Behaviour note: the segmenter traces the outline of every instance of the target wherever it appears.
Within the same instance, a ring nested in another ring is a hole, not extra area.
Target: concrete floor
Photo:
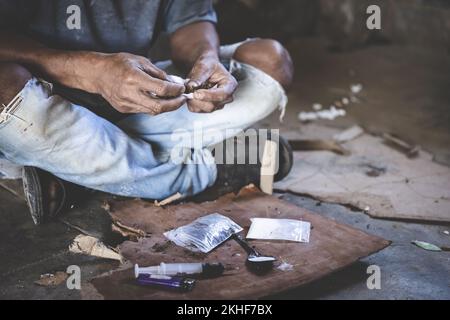
[[[289,94],[289,103],[282,131],[301,130],[302,125],[297,119],[298,112],[304,110],[310,111],[313,103],[321,103],[325,109],[337,100],[349,94],[350,84],[363,84],[360,103],[350,105],[347,109],[347,116],[333,121],[322,120],[318,123],[334,127],[345,128],[356,123],[373,133],[388,132],[394,133],[403,139],[420,145],[435,156],[435,160],[450,166],[450,72],[450,55],[445,51],[431,51],[423,48],[392,45],[388,46],[372,46],[350,52],[340,53],[329,52],[326,41],[318,38],[301,38],[286,44],[294,60],[296,72],[294,84]],[[266,123],[276,124],[277,115],[273,115]]]
[[[434,154],[437,161],[450,165],[450,91],[450,58],[447,54],[394,46],[372,47],[348,53],[330,53],[321,39],[300,39],[289,44],[289,48],[294,57],[297,73],[295,84],[289,96],[288,114],[281,131],[301,130],[301,126],[296,117],[299,110],[310,110],[312,104],[317,102],[326,106],[346,93],[351,83],[362,83],[364,87],[362,95],[363,101],[348,108],[349,115],[345,118],[323,124],[342,128],[357,122],[373,132],[393,132],[408,140],[417,143]],[[287,299],[450,299],[450,252],[429,252],[414,246],[409,242],[418,239],[450,247],[450,237],[442,232],[450,229],[450,224],[432,224],[373,219],[362,213],[337,204],[319,203],[315,200],[290,194],[282,194],[284,199],[328,217],[393,241],[390,247],[330,276],[303,287],[270,298]],[[34,227],[23,200],[0,188],[0,258],[0,299],[81,299],[80,291],[69,290],[63,285],[54,288],[37,286],[33,282],[43,274],[66,270],[68,265],[75,264],[81,266],[83,283],[96,275],[116,267],[118,263],[82,256],[74,256],[67,251],[70,241],[81,232],[60,222],[50,224],[38,228]],[[76,206],[64,215],[63,219],[86,230],[112,246],[122,240],[110,232],[110,219],[101,207],[106,195],[100,194],[88,194],[80,207]],[[368,265],[377,264],[381,270],[381,290],[369,290],[366,285]],[[279,126],[274,115],[263,121],[262,125]]]
[[[374,219],[359,211],[353,211],[340,205],[321,203],[314,200],[289,194],[284,194],[283,199],[318,213],[322,215],[392,241],[389,247],[325,278],[303,287],[275,296],[278,299],[450,299],[450,252],[428,252],[411,244],[411,240],[420,239],[432,243],[450,243],[450,236],[443,233],[449,226],[412,223]],[[371,265],[376,265],[380,267],[381,275],[381,289],[368,290],[366,283],[368,278],[367,269]]]

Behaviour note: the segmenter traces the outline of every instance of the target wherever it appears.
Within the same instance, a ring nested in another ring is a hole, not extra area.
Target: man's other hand
[[[170,111],[176,110],[186,102],[186,98],[182,94],[186,88],[182,85],[168,81],[166,73],[154,65],[146,58],[126,53],[118,53],[116,54],[102,54],[96,58],[98,63],[94,64],[92,79],[96,82],[94,85],[96,93],[101,95],[116,109],[122,113],[146,113],[154,115]]]
[[[237,81],[225,68],[214,53],[210,55],[204,55],[198,58],[193,67],[188,77],[191,80],[185,85],[190,92],[194,90],[193,99],[188,101],[188,107],[191,112],[206,113],[212,112],[216,110],[221,109],[228,103],[233,102],[233,94],[237,87]],[[205,86],[205,85],[213,87],[209,89],[197,89]]]

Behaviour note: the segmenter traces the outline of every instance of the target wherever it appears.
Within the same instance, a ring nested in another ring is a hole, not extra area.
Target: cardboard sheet
[[[137,263],[142,266],[159,264],[161,262],[199,262],[204,261],[224,263],[227,269],[225,275],[216,279],[200,280],[193,291],[186,293],[180,293],[139,286],[135,283],[131,263],[127,269],[117,270],[92,280],[93,285],[100,295],[107,299],[248,299],[259,298],[308,283],[344,267],[389,245],[388,241],[334,221],[269,195],[264,194],[255,188],[244,188],[239,195],[229,194],[215,201],[198,204],[191,202],[163,207],[158,207],[151,203],[139,200],[118,201],[110,203],[109,210],[113,220],[131,229],[143,231],[148,236],[137,241],[126,241],[120,247],[121,254],[132,263]],[[189,223],[195,219],[211,212],[218,212],[229,217],[242,226],[245,234],[251,224],[250,217],[260,217],[297,219],[311,222],[312,228],[309,244],[284,241],[272,241],[250,240],[251,244],[264,254],[277,256],[278,264],[287,263],[293,268],[276,268],[266,275],[258,276],[251,273],[245,267],[246,252],[234,241],[228,241],[208,254],[193,253],[170,242],[163,236],[163,232]]]
[[[434,162],[431,154],[421,150],[416,158],[411,158],[384,143],[382,138],[364,134],[355,139],[343,144],[344,148],[350,151],[351,155],[343,156],[327,151],[295,152],[294,159],[296,164],[287,178],[275,184],[274,189],[310,196],[325,202],[332,202],[357,207],[373,217],[450,222],[450,168]],[[339,130],[316,125],[308,125],[303,128],[301,137],[323,138],[328,139],[339,132]]]

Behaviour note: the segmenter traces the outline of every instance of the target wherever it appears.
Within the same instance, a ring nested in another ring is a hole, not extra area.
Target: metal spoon
[[[273,268],[273,264],[276,260],[276,258],[272,256],[265,256],[260,253],[252,247],[243,239],[241,235],[235,234],[234,233],[233,237],[241,246],[248,254],[246,263],[248,267],[252,272],[261,274],[271,270]]]

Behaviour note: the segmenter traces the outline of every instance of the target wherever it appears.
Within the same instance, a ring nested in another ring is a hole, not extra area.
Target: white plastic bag
[[[259,218],[251,218],[252,223],[246,238],[250,239],[271,240],[284,240],[309,243],[310,230],[311,226],[309,222],[291,219],[281,219]]]

